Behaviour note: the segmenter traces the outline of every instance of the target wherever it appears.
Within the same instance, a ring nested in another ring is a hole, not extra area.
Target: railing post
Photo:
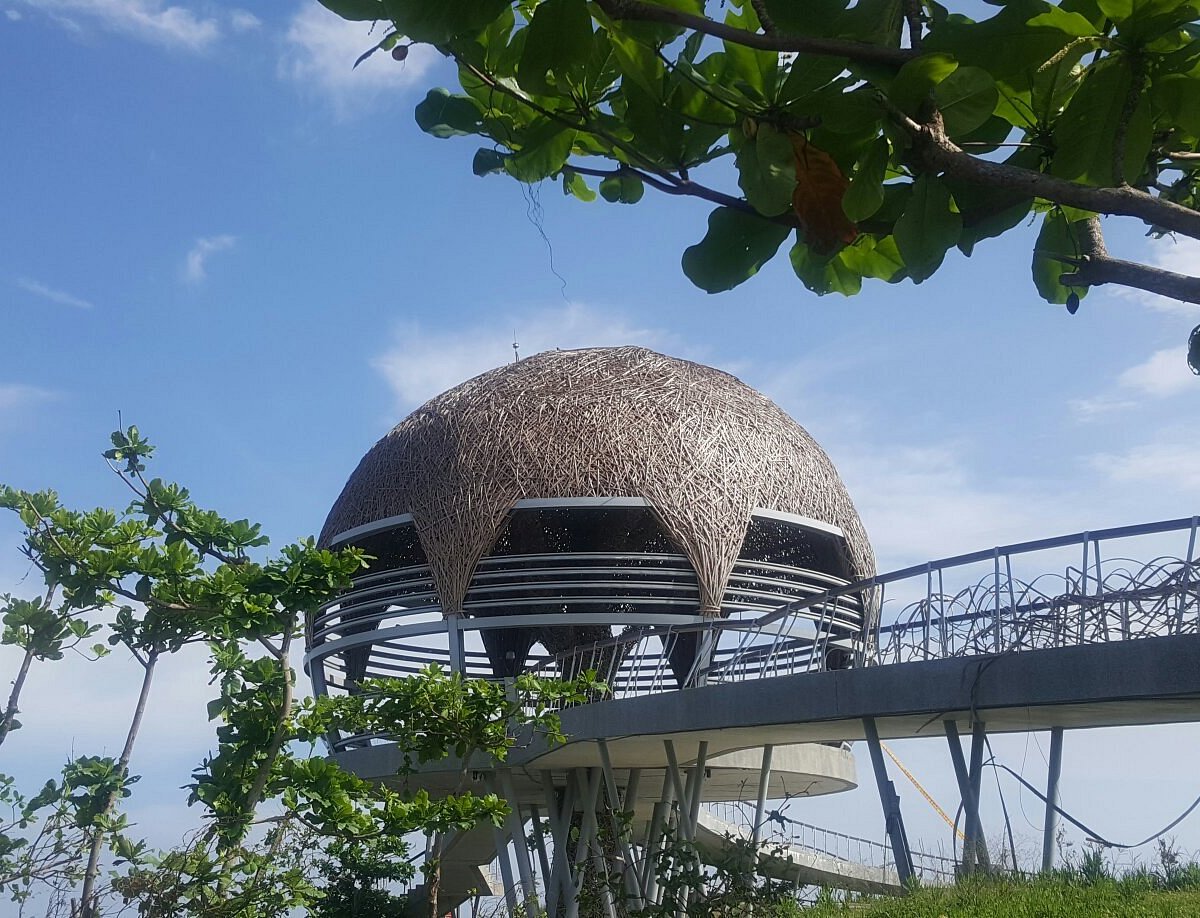
[[[1200,526],[1200,517],[1194,515],[1191,520],[1187,553],[1181,574],[1174,633],[1179,634],[1185,633],[1185,614],[1190,597],[1191,571],[1194,560],[1198,526]],[[1200,602],[1197,606],[1196,630],[1200,633]]]
[[[993,645],[995,653],[1000,653],[1002,648],[1001,637],[1002,617],[1001,613],[999,547],[995,546],[993,554],[994,560],[994,638]]]
[[[1083,532],[1083,557],[1081,569],[1082,582],[1080,586],[1080,600],[1077,604],[1078,612],[1077,644],[1081,646],[1085,643],[1086,630],[1086,605],[1089,558],[1090,532]]]

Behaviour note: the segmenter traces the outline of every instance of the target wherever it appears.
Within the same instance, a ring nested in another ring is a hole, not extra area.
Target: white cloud
[[[54,398],[55,394],[49,390],[34,386],[16,383],[0,383],[0,421],[6,416],[23,409],[31,407]]]
[[[1143,485],[1146,490],[1156,490],[1171,494],[1186,492],[1200,495],[1200,449],[1193,437],[1161,435],[1156,440],[1129,448],[1125,452],[1097,454],[1089,459],[1090,466],[1117,485]]]
[[[187,255],[184,275],[186,280],[191,283],[198,283],[205,279],[208,259],[213,254],[231,249],[236,244],[236,237],[228,234],[198,238]]]
[[[1145,361],[1124,371],[1118,378],[1119,385],[1155,397],[1165,397],[1188,391],[1200,391],[1200,382],[1188,367],[1185,347],[1158,350]]]
[[[247,10],[239,9],[235,9],[230,14],[230,22],[231,26],[235,32],[244,32],[257,30],[261,27],[262,21],[255,15]]]
[[[339,114],[346,115],[360,109],[381,90],[404,88],[416,82],[439,57],[435,50],[425,45],[413,46],[405,62],[396,62],[388,53],[378,52],[356,67],[355,62],[361,54],[379,41],[384,33],[378,25],[372,32],[368,23],[347,21],[316,4],[303,5],[292,19],[285,37],[286,47],[279,69],[282,76],[323,94],[332,102]]]
[[[5,14],[8,19],[9,20],[14,22],[22,20],[22,15],[18,10],[12,9],[6,9]]]
[[[89,309],[93,308],[94,303],[58,289],[52,288],[38,281],[27,278],[19,278],[17,282],[17,286],[29,293],[54,303],[82,309]]]
[[[80,30],[80,26],[72,17],[84,18],[107,30],[154,44],[200,50],[208,46],[220,36],[220,29],[216,20],[202,16],[183,6],[165,5],[159,0],[24,0],[27,5],[44,12],[61,25],[75,31]]]
[[[505,320],[466,329],[431,332],[413,323],[397,328],[392,346],[371,361],[371,365],[384,376],[394,392],[401,410],[409,410],[437,394],[467,379],[512,359],[514,332],[524,356],[551,349],[634,344],[659,348],[678,344],[662,330],[637,325],[621,314],[603,312],[577,303],[560,308],[514,314]]]

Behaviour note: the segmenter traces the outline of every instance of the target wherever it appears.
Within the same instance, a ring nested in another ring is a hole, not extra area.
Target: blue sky
[[[452,85],[452,72],[424,50],[401,65],[382,55],[351,72],[353,58],[372,43],[365,24],[344,24],[312,2],[248,4],[143,0],[0,0],[0,215],[0,309],[5,329],[0,378],[0,479],[23,488],[56,487],[72,504],[121,504],[125,494],[97,456],[119,414],[160,444],[159,474],[185,482],[203,504],[262,521],[277,543],[314,532],[361,453],[417,403],[468,376],[510,359],[514,330],[525,354],[546,348],[634,342],[729,369],[777,400],[818,438],[841,469],[886,569],[1003,542],[1192,514],[1200,509],[1200,458],[1195,439],[1198,385],[1182,359],[1196,310],[1148,296],[1098,289],[1074,316],[1038,301],[1028,272],[1033,229],[981,245],[971,260],[952,253],[942,271],[922,286],[874,284],[854,299],[812,297],[781,258],[736,291],[711,297],[690,286],[678,267],[683,248],[701,238],[708,205],[648,196],[636,207],[566,200],[553,182],[528,190],[507,179],[471,176],[472,140],[437,141],[416,129],[411,110],[430,85]],[[1112,835],[1146,835],[1200,793],[1190,774],[1200,738],[1191,728],[1069,735],[1064,766],[1068,800]],[[28,729],[7,743],[0,769],[41,777],[67,752],[119,747],[128,662],[114,659],[94,667],[46,668],[30,679]],[[161,739],[138,755],[146,779],[138,812],[156,841],[170,842],[187,770],[208,748],[201,661],[188,660],[161,687],[149,716]],[[1153,240],[1109,220],[1109,247],[1115,255],[1195,271],[1200,244]],[[833,826],[876,836],[882,830],[873,786],[816,813]],[[896,748],[944,804],[953,799],[945,750],[908,742]],[[0,591],[27,589],[12,520],[0,520]],[[945,837],[917,796],[899,784],[915,836]],[[1005,742],[1010,764],[1041,759],[1024,739]],[[1177,830],[1187,848],[1200,848],[1200,822]]]

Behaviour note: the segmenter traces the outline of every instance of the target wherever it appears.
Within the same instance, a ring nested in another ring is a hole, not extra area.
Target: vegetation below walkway
[[[979,880],[948,888],[923,888],[904,898],[845,902],[823,901],[804,911],[805,918],[821,918],[852,915],[856,918],[1144,918],[1193,918],[1200,915],[1200,868],[1190,864],[1170,877],[1140,869],[1119,879],[1108,877],[1085,877],[1074,871],[1022,882],[1013,880]]]

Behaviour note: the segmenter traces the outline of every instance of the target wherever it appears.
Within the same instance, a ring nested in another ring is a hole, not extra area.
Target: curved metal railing
[[[1199,516],[1013,544],[935,561],[847,584],[807,572],[802,583],[756,562],[741,564],[735,573],[746,602],[729,606],[726,619],[705,619],[682,612],[691,597],[679,556],[662,556],[643,566],[611,568],[612,558],[580,562],[580,557],[488,559],[481,567],[484,578],[468,598],[479,615],[446,620],[430,601],[431,585],[417,569],[367,576],[314,622],[312,647],[306,659],[318,693],[344,684],[348,654],[369,653],[369,675],[404,675],[430,663],[454,665],[456,640],[460,651],[457,664],[467,675],[490,676],[486,655],[462,636],[491,629],[594,624],[625,628],[614,637],[531,661],[526,670],[551,678],[593,668],[617,698],[717,683],[743,681],[849,666],[871,666],[1200,633],[1200,560],[1196,556]],[[581,583],[579,599],[614,605],[613,586],[668,600],[661,612],[581,612],[585,601],[564,612],[490,616],[497,589],[512,586],[511,563],[524,564],[523,575],[545,569],[557,574],[586,567],[589,577],[571,573],[567,581]],[[696,642],[695,665],[682,681],[669,665],[669,650],[681,639]],[[399,574],[408,578],[409,594],[385,593]],[[753,585],[783,580],[793,592],[773,592]],[[863,609],[882,608],[880,615],[864,615]]]
[[[848,864],[868,867],[886,871],[894,871],[894,854],[889,844],[839,832],[787,817],[785,807],[769,812],[760,833],[764,848],[795,848],[814,853]],[[940,885],[952,883],[957,875],[955,858],[930,853],[914,847],[911,852],[915,874],[927,885]],[[704,803],[705,808],[719,821],[747,836],[752,833],[755,808],[751,805],[733,802]]]

